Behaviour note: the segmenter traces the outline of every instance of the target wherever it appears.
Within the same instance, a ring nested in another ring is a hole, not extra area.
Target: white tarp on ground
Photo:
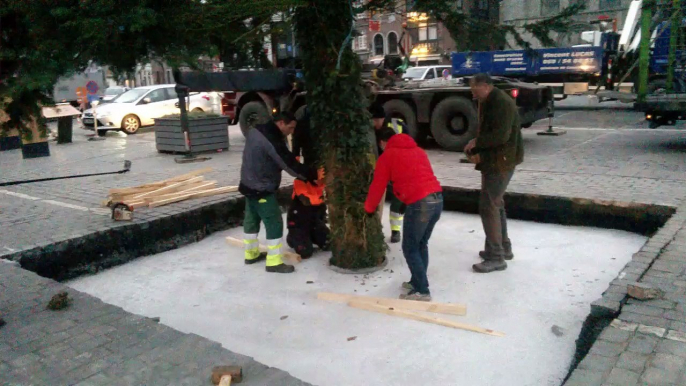
[[[158,255],[143,258],[93,276],[80,278],[69,283],[75,289],[86,292],[132,312],[150,317],[160,317],[163,323],[184,332],[192,332],[219,342],[227,348],[288,372],[305,381],[324,386],[375,385],[401,385],[526,386],[559,385],[566,373],[575,349],[575,342],[592,301],[598,298],[618,272],[645,241],[644,237],[626,232],[511,221],[510,228],[516,256],[506,271],[487,275],[477,275],[470,270],[484,241],[478,216],[445,212],[431,240],[429,277],[434,301],[466,304],[468,313],[465,317],[434,315],[504,332],[506,337],[500,338],[349,308],[345,305],[316,300],[317,292],[324,291],[397,298],[401,282],[410,276],[398,245],[392,246],[388,269],[367,276],[338,274],[327,268],[328,256],[322,253],[298,265],[296,273],[288,275],[267,274],[262,265],[244,266],[240,249],[225,244],[224,236],[241,236],[240,228],[214,235],[199,243]]]

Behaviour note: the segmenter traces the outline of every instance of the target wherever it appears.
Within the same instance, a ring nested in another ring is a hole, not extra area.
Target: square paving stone
[[[623,386],[635,385],[639,381],[640,374],[625,369],[613,368],[605,383],[612,385]]]
[[[642,373],[647,361],[649,357],[647,354],[643,354],[627,351],[620,355],[620,357],[616,365],[617,369],[618,368],[634,371],[632,372]]]
[[[602,340],[597,340],[590,349],[589,354],[593,354],[605,357],[618,357],[625,349],[627,343],[615,343]]]
[[[670,386],[675,384],[681,374],[677,372],[670,372],[663,369],[653,368],[655,367],[650,367],[641,375],[641,381],[651,386],[654,385],[668,385]]]
[[[639,333],[634,336],[627,348],[627,350],[633,352],[643,354],[649,354],[653,352],[658,343],[658,338],[651,335],[645,335]]]
[[[674,369],[676,372],[686,364],[686,358],[682,358],[675,355],[663,353],[658,353],[650,360],[650,366],[667,370]]]
[[[608,357],[595,354],[588,354],[584,359],[579,365],[579,369],[582,369],[594,371],[605,372],[611,369],[615,364],[617,360],[615,357]]]
[[[681,342],[667,339],[663,339],[657,346],[656,351],[658,353],[664,353],[674,355],[682,358],[686,358],[686,343]]]
[[[623,330],[617,328],[609,327],[604,330],[601,334],[599,339],[615,343],[620,343],[628,341],[633,334],[632,332]]]

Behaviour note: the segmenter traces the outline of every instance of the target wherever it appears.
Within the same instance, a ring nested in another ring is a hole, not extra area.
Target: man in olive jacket
[[[523,162],[524,153],[518,109],[515,100],[505,92],[493,86],[493,81],[488,75],[480,74],[473,77],[470,82],[472,93],[481,105],[479,117],[480,127],[476,138],[465,147],[465,152],[476,165],[476,169],[482,172],[482,184],[479,205],[479,210],[486,237],[485,250],[480,252],[484,262],[472,265],[475,272],[482,273],[505,270],[507,266],[505,260],[513,259],[512,245],[507,233],[506,215],[504,203],[504,196],[507,187],[514,173],[515,167]]]

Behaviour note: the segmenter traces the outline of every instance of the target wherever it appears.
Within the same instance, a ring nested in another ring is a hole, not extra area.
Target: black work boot
[[[0,317],[0,327],[4,326],[6,323],[2,317]]]
[[[294,266],[288,265],[283,263],[275,266],[268,266],[266,267],[266,271],[272,273],[293,273],[295,270]]]
[[[266,252],[261,252],[258,257],[254,259],[245,259],[245,263],[246,265],[250,265],[266,260],[267,254]]]
[[[401,240],[401,235],[400,231],[392,231],[392,234],[390,242],[393,243],[399,243]]]
[[[472,265],[474,272],[479,273],[490,273],[496,271],[502,271],[507,268],[507,264],[504,259],[500,258],[501,259],[489,259],[485,260],[481,263]]]

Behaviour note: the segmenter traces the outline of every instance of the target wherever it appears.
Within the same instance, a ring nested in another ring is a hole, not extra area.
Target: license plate
[[[84,124],[92,124],[94,123],[94,119],[90,118],[84,118],[83,121]]]

